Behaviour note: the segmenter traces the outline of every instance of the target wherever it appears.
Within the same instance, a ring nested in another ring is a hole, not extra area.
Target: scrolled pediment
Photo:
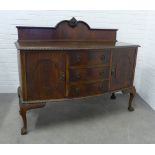
[[[78,26],[80,24],[81,24],[89,29],[90,29],[90,27],[86,22],[82,21],[79,20],[79,21],[74,17],[73,17],[69,20],[64,20],[58,23],[55,27],[56,28],[57,28],[65,23],[67,23],[69,27],[74,28]]]

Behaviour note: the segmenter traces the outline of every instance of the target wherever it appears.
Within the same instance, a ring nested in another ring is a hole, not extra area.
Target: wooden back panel
[[[112,41],[116,41],[116,33],[117,29],[91,29],[88,24],[82,21],[78,21],[74,18],[73,17],[70,21],[66,20],[62,21],[55,26],[57,27],[29,27],[17,26],[18,32],[18,38],[19,42],[21,40],[99,40]]]

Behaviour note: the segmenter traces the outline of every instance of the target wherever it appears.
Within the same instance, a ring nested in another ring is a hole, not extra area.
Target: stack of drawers
[[[86,51],[76,51],[69,53],[68,73],[68,89],[69,87],[68,96],[71,97],[76,97],[93,95],[97,94],[101,94],[108,91],[109,87],[110,71],[110,57],[111,53],[107,48],[106,50]]]

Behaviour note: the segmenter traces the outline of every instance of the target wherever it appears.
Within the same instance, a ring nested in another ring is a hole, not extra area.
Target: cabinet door
[[[61,98],[65,97],[65,63],[66,59],[65,58],[65,54],[58,52],[47,52],[43,51],[37,52],[33,51],[35,52],[27,52],[26,55],[26,69],[27,89],[27,100],[39,100],[54,99]]]
[[[118,49],[113,49],[112,52],[112,60],[111,73],[110,86],[110,90],[114,90],[123,88],[132,86],[133,84],[134,71],[135,67],[135,63],[137,52],[136,48],[122,48]]]

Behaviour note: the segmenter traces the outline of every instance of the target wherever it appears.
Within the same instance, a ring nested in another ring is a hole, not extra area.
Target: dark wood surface
[[[70,73],[69,76],[69,81],[71,82],[86,81],[100,79],[109,79],[109,67],[96,67],[92,68],[84,68],[70,69],[69,72]]]
[[[91,29],[89,25],[86,23],[82,21],[78,21],[74,20],[70,19],[72,20],[65,20],[60,22],[54,27],[29,27],[17,26],[18,32],[18,40],[99,40],[116,41],[116,33],[117,29]]]
[[[106,80],[100,80],[102,81],[97,81],[86,83],[88,82],[82,83],[80,83],[70,84],[69,89],[69,97],[77,97],[88,96],[93,95],[100,94],[104,93],[108,91],[108,81]]]
[[[15,43],[18,50],[36,50],[34,51],[41,50],[76,50],[87,49],[91,50],[94,49],[98,50],[99,49],[112,48],[135,47],[139,47],[139,45],[137,45],[126,43],[121,42],[105,41],[78,41],[59,41],[49,41],[45,40],[47,41],[19,41]]]
[[[112,74],[110,82],[110,89],[113,90],[120,89],[125,87],[129,87],[133,85],[133,78],[134,74],[135,60],[137,53],[137,52],[136,48],[124,48],[120,49],[113,49],[112,52],[112,65],[111,63],[112,69]]]
[[[43,53],[39,52],[35,53],[36,52],[30,52],[26,54],[26,60],[27,80],[27,99],[30,100],[35,100],[39,99],[42,100],[49,99],[54,98],[52,99],[60,98],[64,98],[65,96],[65,76],[66,70],[65,66],[66,62],[65,55],[62,53],[60,54],[56,52],[54,52],[51,54],[48,52]]]
[[[110,58],[110,54],[109,50],[103,49],[101,51],[97,50],[93,51],[84,50],[78,51],[68,52],[69,60],[69,67],[80,66],[87,65],[91,66],[89,65],[109,65]]]
[[[45,106],[45,102],[52,101],[56,101],[68,99],[95,96],[107,93],[112,93],[112,99],[116,98],[114,93],[121,90],[131,94],[128,105],[128,110],[133,112],[132,101],[136,92],[136,90],[133,84],[137,52],[139,45],[124,43],[116,41],[116,29],[91,29],[88,24],[82,21],[77,21],[74,18],[69,21],[63,21],[57,24],[56,28],[40,27],[18,27],[18,41],[15,43],[18,50],[18,58],[20,82],[20,87],[18,90],[20,105],[20,113],[23,119],[24,125],[22,129],[22,134],[26,134],[27,130],[26,111],[28,110]]]

